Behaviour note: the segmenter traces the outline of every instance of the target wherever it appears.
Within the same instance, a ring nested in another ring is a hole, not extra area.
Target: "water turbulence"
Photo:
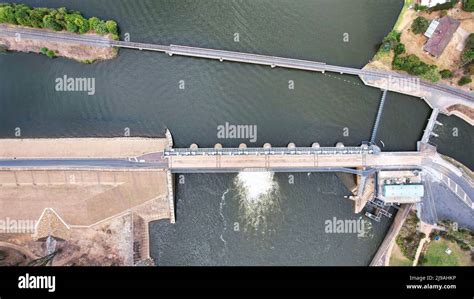
[[[268,172],[240,172],[235,179],[234,183],[238,191],[239,197],[240,218],[244,221],[244,226],[245,230],[251,230],[264,234],[268,231],[267,226],[268,218],[273,216],[280,211],[279,200],[279,188],[278,184],[274,179],[274,173]]]

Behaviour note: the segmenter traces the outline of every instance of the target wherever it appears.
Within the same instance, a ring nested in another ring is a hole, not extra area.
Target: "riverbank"
[[[419,61],[417,66],[410,66],[418,72],[423,70],[423,74],[418,74],[419,80],[424,80],[430,82],[436,82],[445,90],[451,90],[466,94],[471,93],[474,86],[472,82],[461,86],[457,83],[466,75],[462,65],[461,57],[467,38],[474,30],[474,22],[471,14],[462,10],[460,4],[449,10],[426,12],[417,11],[413,8],[415,0],[405,0],[404,5],[392,30],[383,41],[382,45],[374,57],[364,68],[368,70],[378,70],[400,74],[406,74],[405,70],[401,71],[396,67],[408,67],[408,62]],[[394,82],[388,89],[424,99],[432,108],[439,108],[444,115],[456,115],[474,126],[474,102],[467,100],[459,99],[441,90],[433,92],[418,82]],[[427,53],[424,48],[427,38],[421,34],[414,34],[412,26],[415,19],[419,17],[432,20],[446,15],[459,22],[460,26],[439,57],[434,57]],[[365,76],[361,79],[368,85],[381,88],[387,88],[387,82],[378,80],[369,76]],[[449,77],[442,74],[450,73]]]
[[[86,63],[91,63],[98,61],[113,59],[118,55],[118,49],[107,46],[86,45],[72,42],[65,42],[36,39],[31,39],[19,36],[8,36],[5,34],[0,34],[0,47],[4,47],[8,51],[13,51],[31,53],[45,54],[52,57],[63,57]],[[63,31],[58,32],[46,29],[33,29],[22,26],[1,24],[0,27],[0,32],[3,29],[9,30],[22,29],[34,30],[40,32],[47,32],[61,34],[65,36],[73,34]],[[101,38],[111,40],[113,40],[112,35],[110,34],[104,36],[93,33],[87,33],[82,36],[93,38]]]
[[[86,63],[91,63],[98,60],[113,59],[117,54],[117,50],[108,46],[105,42],[103,47],[95,45],[82,45],[69,42],[58,41],[52,42],[45,38],[41,38],[34,40],[20,34],[9,34],[8,29],[19,29],[28,30],[37,36],[53,32],[68,35],[78,36],[83,35],[89,38],[100,38],[105,41],[110,40],[117,40],[119,31],[117,23],[113,20],[102,20],[96,17],[85,18],[80,12],[71,10],[64,7],[56,8],[34,7],[30,7],[24,4],[6,3],[0,3],[0,24],[2,24],[0,31],[2,36],[0,40],[0,48],[3,50],[40,53],[46,55],[51,58],[58,56],[72,59]]]

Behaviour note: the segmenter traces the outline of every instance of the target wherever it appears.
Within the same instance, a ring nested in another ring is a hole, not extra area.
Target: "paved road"
[[[94,45],[103,47],[112,46],[152,51],[165,52],[171,55],[178,55],[214,59],[222,61],[231,61],[264,65],[313,71],[323,72],[327,71],[332,72],[362,76],[367,75],[382,78],[414,79],[412,76],[389,72],[366,70],[330,65],[320,62],[254,54],[248,53],[218,50],[213,49],[172,45],[168,46],[124,41],[115,41],[96,36],[65,33],[51,32],[37,29],[10,27],[6,25],[0,25],[0,35],[7,36],[17,36],[28,39],[35,39],[51,41],[76,43],[88,45]],[[470,101],[474,101],[474,97],[468,93],[446,85],[438,84],[434,84],[420,80],[420,84],[426,88],[447,93],[453,96],[459,97]]]
[[[168,167],[168,162],[136,162],[125,159],[9,159],[7,160],[0,160],[0,168],[49,168],[53,169],[62,168],[125,168],[137,169],[141,168],[164,169]]]

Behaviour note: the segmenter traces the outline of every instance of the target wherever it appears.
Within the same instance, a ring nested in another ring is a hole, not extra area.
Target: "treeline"
[[[393,69],[406,71],[408,73],[415,76],[420,76],[425,79],[430,81],[435,82],[439,81],[440,76],[435,65],[431,65],[427,64],[422,61],[415,54],[407,55],[405,45],[400,41],[401,33],[393,30],[385,37],[381,46],[379,52],[383,54],[387,54],[393,51],[394,57],[392,61],[392,65]]]
[[[47,8],[32,8],[23,4],[18,4],[0,3],[0,23],[5,23],[29,27],[50,29],[56,31],[60,31],[65,30],[72,33],[82,33],[112,34],[114,39],[118,39],[118,27],[116,22],[112,20],[103,21],[96,17],[86,19],[79,11],[70,11],[63,7],[57,9]]]

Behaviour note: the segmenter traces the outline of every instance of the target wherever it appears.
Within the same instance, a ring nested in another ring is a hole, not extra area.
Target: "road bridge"
[[[6,25],[0,25],[0,35],[21,38],[91,45],[102,47],[113,47],[143,50],[167,53],[170,56],[177,55],[226,61],[264,65],[272,67],[278,67],[321,72],[331,72],[376,78],[388,79],[413,80],[412,76],[391,72],[362,69],[331,65],[321,62],[264,55],[232,51],[228,51],[206,48],[175,45],[172,44],[168,46],[164,45],[115,40],[111,40],[104,37],[74,34],[62,32],[55,32],[38,29],[17,27]],[[474,98],[471,94],[449,86],[440,84],[435,84],[421,80],[420,85],[430,91],[435,91],[447,94],[457,99],[464,104],[472,104]]]

